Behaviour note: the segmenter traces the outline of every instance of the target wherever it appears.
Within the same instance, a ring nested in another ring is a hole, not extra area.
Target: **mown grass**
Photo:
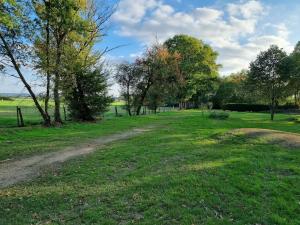
[[[214,224],[233,224],[296,225],[300,224],[300,149],[287,149],[267,143],[263,140],[248,139],[242,136],[233,136],[223,135],[230,129],[246,127],[268,128],[293,132],[300,132],[300,125],[289,121],[287,115],[278,115],[275,122],[270,122],[268,114],[248,113],[231,113],[228,120],[210,120],[207,113],[203,114],[199,111],[184,111],[132,118],[117,118],[105,121],[101,124],[78,124],[68,125],[63,128],[22,130],[8,136],[8,131],[3,131],[7,138],[18,137],[33,139],[39,133],[39,142],[45,141],[52,142],[66,134],[66,144],[71,144],[68,140],[74,137],[91,138],[109,131],[125,130],[131,127],[155,123],[158,129],[128,140],[120,141],[107,146],[90,155],[67,162],[60,168],[48,168],[39,179],[9,188],[0,191],[0,224]],[[28,146],[33,145],[34,141],[28,142]],[[21,153],[21,147],[15,154]]]

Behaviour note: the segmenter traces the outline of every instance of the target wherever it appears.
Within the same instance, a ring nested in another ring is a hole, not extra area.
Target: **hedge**
[[[223,105],[222,109],[232,111],[244,112],[249,111],[256,112],[267,111],[269,110],[269,106],[268,105],[258,104],[252,104],[234,103],[230,103]]]
[[[225,110],[243,112],[248,112],[246,111],[252,112],[256,112],[269,111],[270,109],[271,108],[267,105],[261,104],[253,104],[235,103],[230,103],[223,105],[222,109]],[[278,106],[276,110],[294,110],[298,109],[298,106],[294,105],[287,104],[285,105]]]

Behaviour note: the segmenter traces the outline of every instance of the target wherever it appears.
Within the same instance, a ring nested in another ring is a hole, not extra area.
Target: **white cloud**
[[[155,7],[159,4],[159,2],[155,0],[134,0],[136,1],[128,0],[121,0],[119,4],[117,12],[113,15],[113,19],[114,19],[125,24],[134,24],[139,23],[144,16],[145,16],[146,11]]]
[[[170,5],[166,4],[161,0],[121,0],[119,8],[114,17],[114,21],[119,24],[119,29],[117,33],[122,36],[133,37],[146,44],[153,42],[157,37],[159,41],[163,41],[176,34],[186,34],[194,36],[212,45],[219,53],[219,61],[223,66],[221,72],[225,74],[239,70],[248,67],[250,61],[252,61],[259,52],[266,49],[272,44],[276,44],[288,51],[292,48],[288,40],[289,32],[284,24],[269,24],[265,26],[272,27],[270,32],[266,33],[261,27],[260,21],[268,11],[268,7],[263,5],[260,1],[253,0],[245,1],[236,4],[230,3],[222,10],[214,8],[204,7],[196,8],[189,12],[177,11]]]
[[[227,7],[228,13],[231,15],[229,16],[237,17],[241,17],[247,19],[258,17],[262,14],[263,14],[265,10],[261,3],[259,1],[255,0],[251,0],[242,4],[237,4],[229,3]]]

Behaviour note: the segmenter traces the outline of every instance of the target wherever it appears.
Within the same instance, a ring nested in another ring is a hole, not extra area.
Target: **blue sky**
[[[261,51],[266,49],[272,44],[276,44],[288,52],[292,51],[293,47],[300,38],[300,0],[254,0],[120,0],[117,11],[113,16],[111,20],[108,35],[103,41],[96,46],[100,49],[106,47],[114,47],[120,45],[126,45],[109,53],[106,57],[109,62],[113,64],[126,60],[131,61],[138,55],[157,38],[161,42],[174,35],[182,33],[194,36],[209,44],[219,53],[218,62],[222,64],[221,75],[227,75],[233,72],[248,68],[249,62],[255,59],[256,55]],[[0,92],[19,92],[22,85],[10,78],[0,78]],[[117,87],[113,85],[111,93],[116,95],[117,91]],[[34,79],[28,75],[29,81]]]

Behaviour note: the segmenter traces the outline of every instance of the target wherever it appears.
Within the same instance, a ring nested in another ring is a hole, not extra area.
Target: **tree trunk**
[[[48,111],[49,106],[50,92],[50,57],[49,53],[50,41],[50,37],[49,20],[49,8],[50,6],[48,1],[45,1],[46,11],[47,16],[46,33],[46,66],[47,64],[46,73],[46,88],[45,105],[45,112],[48,116],[50,118]]]
[[[142,94],[140,98],[140,100],[136,111],[136,115],[140,115],[140,112],[142,107],[148,91],[151,85],[151,78],[149,78],[147,84],[147,85]]]
[[[93,117],[91,111],[86,102],[85,99],[84,93],[81,85],[80,81],[78,82],[77,80],[77,85],[79,98],[80,108],[80,119],[86,121],[93,121],[96,119],[94,118]]]
[[[127,109],[129,116],[132,116],[131,109],[130,94],[130,88],[128,84],[127,86]]]
[[[50,124],[51,122],[49,117],[45,112],[39,103],[36,97],[36,96],[32,90],[30,85],[27,82],[21,71],[7,43],[1,33],[0,34],[0,38],[2,41],[4,45],[6,51],[19,77],[33,100],[36,107],[41,115],[43,119],[45,127],[46,126],[50,126]]]
[[[59,124],[62,124],[62,121],[60,113],[60,98],[59,93],[60,75],[60,68],[61,52],[61,48],[60,43],[61,42],[57,41],[56,50],[56,68],[54,80],[54,88],[53,90],[55,107],[54,116],[54,121]]]
[[[271,105],[270,106],[271,120],[272,122],[274,119],[275,109],[275,105],[276,103],[274,97],[272,97]]]

